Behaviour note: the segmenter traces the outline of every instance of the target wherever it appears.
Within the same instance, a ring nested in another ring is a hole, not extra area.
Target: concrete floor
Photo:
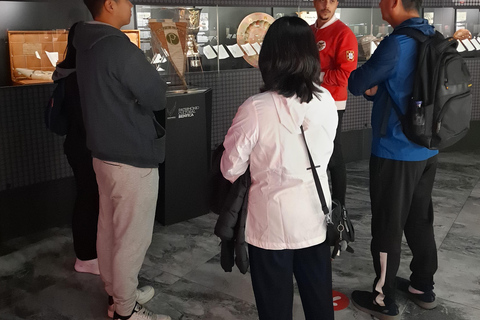
[[[156,288],[156,296],[145,305],[154,311],[170,315],[174,319],[243,320],[258,319],[249,274],[243,275],[236,268],[230,273],[225,273],[220,266],[219,253],[219,240],[213,233],[217,215],[207,215],[167,227],[155,225],[153,239],[140,274],[140,285],[150,284]],[[433,320],[480,320],[480,150],[472,152],[441,153],[433,195],[436,216],[435,227],[439,261],[435,290],[439,304],[435,310],[427,311],[419,308],[399,292],[398,301],[403,319]],[[66,227],[52,229],[35,236],[11,240],[5,245],[11,248],[10,253],[0,257],[0,320],[107,319],[107,297],[98,276],[77,273],[73,270],[74,256],[70,229]],[[369,290],[373,279],[373,268],[369,251],[370,233],[370,211],[368,187],[368,160],[347,164],[348,178],[347,205],[356,230],[355,254],[344,253],[333,262],[333,288],[347,297],[336,296],[335,303],[339,305],[356,289]],[[337,320],[372,319],[350,304],[347,308],[334,312]],[[399,275],[408,279],[410,252],[405,242]],[[294,299],[294,320],[304,320],[301,303],[297,292]]]

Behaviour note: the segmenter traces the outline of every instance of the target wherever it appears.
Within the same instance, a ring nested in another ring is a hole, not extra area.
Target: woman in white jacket
[[[306,22],[296,17],[284,17],[275,21],[270,27],[265,37],[259,59],[259,67],[264,83],[260,93],[247,99],[239,109],[225,138],[221,167],[224,177],[232,182],[245,172],[250,164],[251,179],[245,235],[249,248],[251,278],[260,320],[291,320],[293,300],[293,274],[297,282],[306,319],[333,319],[332,284],[330,254],[330,247],[325,243],[326,233],[326,223],[311,171],[305,144],[299,127],[303,125],[307,142],[319,175],[327,203],[331,207],[330,194],[326,168],[333,150],[333,141],[336,133],[337,115],[335,103],[329,92],[321,88],[319,82],[320,68],[318,52],[312,31]]]

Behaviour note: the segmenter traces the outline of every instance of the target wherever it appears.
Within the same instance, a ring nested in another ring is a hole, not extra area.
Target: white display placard
[[[458,41],[457,51],[459,52],[463,52],[467,50],[466,49],[460,40],[456,40]]]
[[[250,43],[246,43],[241,45],[242,48],[248,56],[253,56],[257,54],[255,50],[253,48]]]
[[[472,39],[471,40],[471,41],[475,47],[477,49],[475,50],[480,50],[480,43],[478,38],[474,38]]]
[[[251,44],[252,46],[259,55],[261,50],[261,45],[257,42]]]
[[[137,12],[137,26],[140,27],[147,27],[148,25],[148,23],[151,18],[151,12]]]
[[[469,39],[464,39],[460,41],[464,44],[464,45],[467,50],[470,51],[474,51],[475,49],[474,45],[471,43]]]
[[[203,47],[203,53],[207,59],[213,59],[217,57],[217,55],[213,48],[209,45],[205,45],[207,46]]]
[[[217,53],[218,51],[219,59],[225,59],[229,57],[228,53],[225,48],[224,45],[220,44],[216,49]]]
[[[227,48],[230,52],[234,58],[238,58],[243,57],[244,53],[240,47],[239,48],[238,44],[233,44],[235,45],[227,45]]]

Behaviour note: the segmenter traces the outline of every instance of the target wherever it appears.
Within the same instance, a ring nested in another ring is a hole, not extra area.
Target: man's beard
[[[323,14],[323,11],[319,16],[320,20],[327,20],[331,18],[331,12],[325,11],[324,11],[325,13]]]

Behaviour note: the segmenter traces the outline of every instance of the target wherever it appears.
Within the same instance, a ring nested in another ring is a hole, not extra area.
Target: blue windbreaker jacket
[[[404,35],[391,34],[381,41],[371,58],[360,67],[352,72],[349,79],[349,90],[354,95],[362,95],[366,90],[378,85],[378,90],[375,96],[364,96],[369,100],[373,100],[373,106],[371,118],[372,132],[372,154],[381,158],[404,161],[422,161],[436,155],[438,151],[425,148],[412,142],[404,135],[400,121],[394,109],[387,108],[388,94],[405,114],[412,92],[417,58],[417,44],[415,40]],[[395,30],[406,27],[410,27],[420,30],[426,35],[434,35],[434,28],[423,18],[411,18],[398,25]],[[385,115],[389,119],[385,135],[380,132]]]

